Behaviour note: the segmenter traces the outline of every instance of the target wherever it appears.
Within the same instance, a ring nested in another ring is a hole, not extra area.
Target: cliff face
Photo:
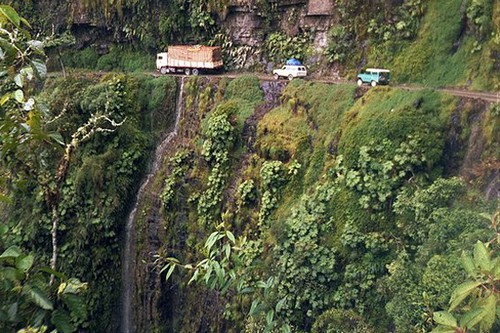
[[[104,6],[82,1],[46,1],[34,1],[31,7],[25,8],[24,12],[34,18],[37,29],[59,32],[69,29],[77,38],[77,48],[83,48],[92,45],[104,51],[113,43],[135,43],[142,38],[139,31],[130,31],[134,29],[139,30],[141,27],[131,27],[131,23],[146,19],[151,20],[151,25],[145,33],[156,39],[148,46],[155,50],[161,47],[164,40],[160,26],[166,21],[160,13],[167,13],[173,9],[158,2],[140,7],[127,6],[127,2],[123,0],[123,8],[119,9],[115,6]],[[321,1],[316,0],[248,1],[230,0],[224,9],[224,13],[220,15],[212,14],[222,33],[227,35],[235,47],[251,47],[255,54],[262,55],[261,49],[268,35],[275,31],[281,31],[287,35],[293,37],[305,32],[309,32],[313,47],[319,51],[324,50],[327,45],[327,31],[338,19],[338,13],[335,9],[334,0]],[[186,42],[202,42],[214,32],[210,28],[203,37],[191,35],[193,27],[180,22],[176,36],[169,37],[169,42],[175,43]],[[260,59],[250,59],[242,66],[250,66]]]
[[[286,81],[260,81],[257,77],[243,76],[230,80],[226,78],[106,74],[98,80],[95,73],[89,75],[47,81],[43,95],[54,112],[65,110],[56,126],[64,130],[79,126],[91,112],[110,106],[128,120],[114,135],[101,135],[82,145],[73,162],[62,192],[60,270],[90,283],[86,301],[89,313],[84,327],[91,332],[119,332],[120,276],[120,250],[126,239],[135,241],[130,254],[121,259],[131,262],[131,326],[137,332],[255,332],[266,325],[291,325],[299,332],[322,332],[346,322],[357,326],[346,331],[385,332],[397,326],[399,332],[409,332],[416,324],[431,328],[421,317],[446,306],[452,289],[466,278],[458,263],[461,251],[470,249],[478,239],[487,241],[494,236],[480,213],[495,211],[492,203],[484,202],[478,190],[493,198],[498,192],[496,148],[498,144],[498,108],[473,99],[458,98],[432,90],[410,91],[389,87],[366,89],[351,84],[331,85],[300,80]],[[46,259],[50,237],[44,204],[36,200],[37,189],[20,195],[9,212],[2,211],[9,226],[32,232],[19,243]],[[123,229],[152,150],[172,128],[179,128],[176,135],[162,151],[162,161],[139,199],[132,237],[123,237]],[[208,256],[213,267],[198,274],[203,277],[188,285],[194,267]],[[165,279],[165,267],[172,256],[192,268],[176,267],[169,281]],[[229,230],[238,242],[222,237],[207,251],[207,240],[211,234]],[[414,308],[430,290],[425,307]],[[175,112],[181,112],[178,127],[174,125]],[[417,292],[401,299],[408,287]],[[454,179],[459,174],[466,182]]]
[[[129,259],[137,265],[133,273],[133,325],[137,331],[182,332],[257,332],[263,327],[293,327],[298,332],[322,332],[346,322],[355,326],[343,330],[369,332],[431,330],[430,323],[421,318],[447,306],[453,287],[465,278],[457,263],[462,249],[470,249],[477,239],[491,240],[491,231],[479,214],[493,210],[474,190],[485,191],[487,198],[497,195],[498,108],[469,99],[459,99],[433,90],[409,91],[385,86],[367,90],[351,84],[330,85],[300,80],[285,82],[261,82],[255,77],[191,77],[177,85],[173,77],[134,76],[109,74],[80,91],[74,78],[74,90],[62,79],[49,98],[61,100],[53,109],[76,100],[70,111],[75,114],[99,97],[100,108],[109,104],[108,88],[117,86],[117,107],[131,117],[132,125],[123,129],[115,141],[105,136],[91,143],[75,163],[75,184],[68,182],[68,225],[65,252],[68,270],[91,283],[89,326],[95,332],[119,330],[115,311],[119,293],[118,246],[126,212],[143,171],[152,140],[172,122],[175,95],[183,112],[178,134],[165,152],[165,159],[138,207],[134,252]],[[16,3],[39,31],[60,33],[68,29],[76,38],[76,46],[62,58],[76,67],[111,70],[130,48],[146,54],[146,62],[152,64],[152,53],[172,43],[217,43],[223,46],[228,68],[252,68],[261,73],[292,56],[305,60],[313,74],[342,72],[348,76],[367,64],[393,68],[395,81],[427,85],[462,85],[473,88],[498,89],[498,23],[499,2],[476,1],[477,9],[460,0],[365,1],[361,0],[303,1],[119,1],[112,7],[108,1],[41,1]],[[194,265],[207,257],[206,239],[215,231],[232,231],[239,243],[223,238],[226,253],[214,253],[220,261],[196,283],[188,285],[193,268],[177,269],[168,282],[161,271],[171,257]],[[467,192],[455,175],[461,176],[475,189]],[[34,218],[25,208],[20,217],[28,225]],[[83,246],[78,230],[86,231]],[[108,184],[123,184],[119,189],[102,185]],[[48,228],[36,231],[46,238]],[[238,260],[229,259],[234,250]]]
[[[324,1],[318,0],[289,0],[287,1],[277,1],[272,3],[271,7],[275,14],[275,16],[270,24],[274,30],[281,30],[287,33],[288,35],[293,36],[305,31],[313,31],[314,47],[323,49],[327,46],[326,33],[333,23],[338,15],[334,9],[334,0],[328,0]],[[238,45],[243,45],[258,46],[263,44],[265,37],[270,31],[269,27],[266,27],[263,13],[246,1],[231,1],[228,10],[228,16],[223,20],[222,24],[230,33],[234,42]]]
[[[471,186],[489,193],[498,189],[496,171],[491,168],[493,149],[498,140],[492,134],[490,119],[497,117],[492,106],[472,99],[462,99],[431,91],[409,92],[397,89],[379,88],[369,91],[349,85],[327,85],[296,80],[284,86],[283,82],[261,82],[252,76],[233,79],[189,78],[184,87],[181,125],[162,168],[156,175],[147,198],[140,206],[141,215],[137,221],[137,252],[135,324],[138,331],[181,332],[251,332],[266,325],[266,311],[273,311],[282,298],[280,316],[272,325],[288,323],[301,332],[323,332],[322,325],[338,325],[344,316],[354,316],[352,331],[374,332],[387,331],[395,325],[401,333],[420,323],[422,313],[410,311],[420,296],[399,299],[400,292],[410,285],[417,290],[428,290],[427,279],[440,277],[439,292],[430,297],[426,306],[432,308],[447,304],[451,285],[460,281],[462,274],[454,265],[434,267],[433,263],[443,257],[455,260],[453,249],[470,248],[462,238],[474,228],[476,233],[488,232],[477,212],[488,208],[469,192],[462,199],[475,201],[471,205],[459,199],[454,176],[461,176]],[[202,270],[198,283],[186,284],[194,272],[177,266],[168,282],[159,271],[167,257],[175,257],[183,264],[195,265],[207,256],[206,241],[211,233],[222,228],[248,240],[241,249],[243,257],[225,264],[221,258],[218,274],[228,277],[220,286],[214,274]],[[437,214],[424,222],[399,208],[420,197],[450,192],[444,203],[437,199],[427,208]],[[269,290],[262,294],[254,286],[243,292],[228,278],[231,270],[245,287],[271,280],[280,282],[268,285]],[[419,247],[404,263],[395,258],[407,252],[399,247]],[[398,264],[399,270],[415,274],[408,280],[388,268]],[[261,300],[260,310],[249,317],[251,302]],[[440,234],[439,246],[430,232],[436,228],[446,228]],[[327,314],[334,310],[343,313],[340,320]],[[357,183],[349,185],[350,177],[360,177]],[[462,215],[467,222],[458,222],[457,217]],[[360,316],[342,310],[344,306]]]

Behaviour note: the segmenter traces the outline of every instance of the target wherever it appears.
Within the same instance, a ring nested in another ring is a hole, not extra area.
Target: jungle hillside
[[[483,333],[500,331],[499,127],[500,123],[500,1],[496,0],[88,0],[6,0],[0,2],[0,278],[0,332],[13,333],[79,332],[168,333]],[[197,75],[161,74],[155,64],[156,55],[174,45],[207,45],[221,48],[224,70]],[[369,67],[390,69],[391,80],[389,85],[356,85],[357,74]],[[305,78],[274,79],[271,72],[292,58],[301,62],[309,72]]]

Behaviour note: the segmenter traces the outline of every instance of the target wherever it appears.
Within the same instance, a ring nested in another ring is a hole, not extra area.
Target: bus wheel
[[[189,76],[191,74],[191,70],[188,68],[187,67],[184,71],[185,75]]]
[[[161,67],[160,69],[160,73],[163,74],[163,75],[168,73],[168,68],[166,67]]]
[[[195,76],[198,76],[199,74],[199,70],[195,68],[195,69],[192,70],[192,74]]]

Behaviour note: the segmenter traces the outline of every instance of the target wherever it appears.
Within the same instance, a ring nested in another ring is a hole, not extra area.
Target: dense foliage
[[[237,175],[226,169],[224,179],[237,179],[214,187],[213,199],[225,191],[237,197],[211,211],[212,226],[199,222],[206,212],[190,210],[185,201],[191,192],[196,195],[198,186],[211,186],[214,169],[206,158],[213,141],[207,141],[193,152],[204,158],[208,165],[196,164],[191,171],[178,173],[178,166],[171,169],[176,175],[176,184],[183,184],[183,197],[171,196],[170,207],[185,207],[186,213],[168,213],[168,223],[174,233],[187,223],[189,234],[206,235],[200,239],[190,238],[187,248],[170,235],[164,245],[168,256],[164,270],[169,281],[189,280],[189,285],[168,295],[189,298],[174,314],[195,313],[202,318],[196,323],[169,323],[169,330],[176,331],[203,329],[204,320],[210,321],[212,327],[230,332],[375,332],[392,330],[398,332],[429,332],[438,325],[437,333],[445,327],[468,327],[469,331],[496,331],[499,319],[492,312],[498,302],[497,284],[498,274],[490,271],[498,265],[498,244],[492,240],[498,236],[496,219],[484,219],[482,212],[495,212],[495,207],[469,192],[461,179],[447,176],[450,156],[462,155],[448,151],[449,115],[456,111],[455,99],[433,92],[405,92],[382,88],[370,91],[357,100],[353,99],[354,88],[347,86],[330,86],[294,81],[284,90],[279,105],[260,120],[254,147],[241,147],[218,154],[239,165]],[[461,265],[462,250],[471,251],[478,239],[485,268],[480,275],[471,272],[480,264],[470,265],[465,272]],[[203,318],[203,303],[216,297],[218,305],[209,310],[224,314],[225,319]],[[208,114],[206,129],[213,128],[221,104]],[[467,297],[474,311],[464,304],[456,314],[447,314]],[[249,79],[240,94],[249,94],[256,86]],[[226,96],[235,97],[234,85],[226,88]],[[467,274],[477,279],[460,286]],[[235,117],[245,109],[233,107],[231,114]],[[489,286],[484,294],[470,287]],[[224,125],[216,132],[223,136],[229,133]],[[216,147],[224,147],[234,141],[227,138]],[[199,300],[204,286],[212,291]],[[245,80],[234,80],[232,84],[242,84]],[[256,152],[245,151],[256,147]]]
[[[45,189],[42,195],[47,195],[51,191],[41,178],[46,175],[39,162],[47,156],[36,156],[49,152],[51,147],[50,141],[61,143],[59,133],[48,131],[43,125],[48,116],[33,96],[32,82],[44,79],[46,70],[42,43],[31,39],[29,22],[20,17],[10,6],[0,5],[0,34],[1,68],[0,81],[2,85],[0,92],[0,176],[2,187],[0,193],[1,200],[10,203],[9,193],[24,190],[31,177]],[[62,332],[74,332],[86,320],[87,310],[80,294],[86,290],[87,285],[74,278],[69,278],[56,271],[56,236],[52,238],[53,249],[50,268],[42,265],[33,254],[27,254],[17,246],[8,233],[13,232],[7,223],[0,226],[0,294],[2,301],[0,308],[0,328],[6,332],[44,332],[48,329],[56,329]]]
[[[154,79],[144,76],[113,75],[101,78],[83,77],[57,78],[46,82],[42,90],[31,82],[45,75],[43,43],[31,40],[25,29],[28,25],[10,7],[2,6],[2,51],[1,147],[2,195],[8,204],[2,204],[4,222],[1,233],[2,267],[2,292],[8,303],[2,303],[2,321],[12,322],[19,330],[24,324],[38,327],[55,325],[61,332],[71,332],[82,327],[95,331],[105,331],[116,328],[116,321],[94,321],[96,314],[112,319],[118,302],[120,279],[115,273],[120,267],[119,240],[129,202],[138,183],[135,176],[145,169],[149,148],[159,133],[170,124],[175,105],[176,82],[169,78]],[[73,297],[88,284],[89,289],[84,301]],[[76,276],[87,283],[83,284],[74,279],[69,279],[56,271],[61,271],[70,276]],[[45,319],[51,317],[42,310],[53,310],[50,322]],[[115,291],[110,294],[110,285]],[[39,309],[28,303],[33,302]],[[1,326],[10,330],[10,326]]]
[[[82,144],[72,160],[58,197],[57,213],[62,223],[59,229],[61,269],[78,277],[89,283],[90,291],[87,301],[91,317],[97,315],[111,318],[119,301],[120,276],[115,274],[120,266],[120,237],[131,198],[138,184],[138,179],[133,176],[144,172],[148,156],[148,149],[159,131],[170,123],[175,102],[175,82],[170,79],[153,79],[145,77],[108,76],[100,82],[72,78],[48,82],[41,96],[46,102],[49,110],[57,110],[58,117],[51,124],[64,138],[78,128],[91,115],[107,110],[116,118],[123,120],[123,125],[112,133],[105,131],[96,134],[91,142]],[[44,201],[38,196],[16,196],[16,204],[11,213],[13,232],[11,236],[18,243],[23,244],[43,253],[47,236],[46,224],[51,220],[47,219]],[[100,331],[112,330],[116,323],[112,321],[91,321],[89,329]],[[31,184],[32,193],[36,194],[40,191],[35,184]],[[40,225],[34,225],[30,222],[35,218],[40,220]],[[153,115],[156,119],[155,126],[150,126]],[[114,292],[110,294],[108,286],[114,286]],[[22,208],[33,207],[30,212]]]
[[[4,5],[0,12],[0,144],[0,216],[5,222],[0,228],[0,297],[0,329],[11,331],[23,329],[102,332],[116,331],[120,288],[120,243],[126,218],[155,141],[171,128],[176,104],[184,110],[178,133],[166,151],[168,155],[139,206],[134,259],[137,265],[134,306],[142,306],[134,318],[145,331],[172,332],[494,332],[499,330],[498,202],[485,201],[480,191],[490,188],[496,172],[498,105],[490,107],[476,101],[458,99],[432,90],[410,91],[380,87],[366,91],[349,84],[331,85],[294,80],[281,92],[282,83],[262,83],[257,77],[181,79],[183,101],[176,103],[177,83],[174,77],[153,78],[142,74],[111,74],[81,73],[40,81],[46,72],[42,42],[32,41],[25,21]],[[335,0],[338,22],[329,30],[325,56],[331,65],[346,69],[347,75],[363,65],[390,66],[397,81],[435,85],[471,83],[475,88],[492,88],[497,84],[495,58],[498,51],[498,3],[479,0],[379,1]],[[153,66],[149,54],[171,43],[222,43],[233,66],[243,66],[253,47],[236,46],[221,28],[231,3],[227,1],[16,1],[17,8],[35,19],[34,28],[47,33],[55,20],[59,23],[45,43],[60,55],[65,65],[102,70],[142,71]],[[265,38],[259,60],[281,62],[289,56],[316,63],[318,55],[312,47],[314,31],[281,31],[273,21],[283,12],[275,1],[254,1],[251,10],[264,20],[262,32]],[[71,12],[66,23],[43,15],[44,4],[59,5],[58,13]],[[298,23],[297,12],[280,19]],[[86,28],[101,37],[86,40]],[[61,50],[75,43],[74,49]]]

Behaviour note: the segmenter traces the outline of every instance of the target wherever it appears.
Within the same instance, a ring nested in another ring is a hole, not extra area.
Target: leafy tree
[[[0,256],[0,300],[0,332],[44,332],[48,329],[56,328],[58,332],[66,333],[75,332],[80,324],[86,319],[87,311],[80,295],[87,290],[87,285],[74,278],[69,278],[46,267],[35,267],[35,256],[26,254],[16,246],[10,246]],[[49,278],[52,274],[58,278],[53,284],[49,284]]]
[[[0,78],[3,82],[3,89],[0,101],[0,106],[2,113],[0,132],[0,159],[6,169],[15,171],[22,170],[15,175],[6,175],[10,178],[18,177],[19,181],[26,181],[30,178],[34,178],[43,189],[43,193],[52,223],[51,233],[52,239],[52,248],[51,267],[55,272],[57,263],[58,247],[58,239],[57,235],[60,219],[58,208],[62,186],[68,172],[71,158],[75,150],[84,142],[91,138],[95,133],[104,132],[113,132],[115,128],[121,126],[125,120],[118,122],[111,118],[112,109],[106,103],[104,110],[99,109],[92,113],[85,123],[70,134],[70,139],[65,143],[61,135],[56,132],[49,132],[46,125],[53,121],[47,109],[43,109],[36,101],[34,97],[30,97],[31,89],[28,83],[36,78],[42,80],[46,74],[46,67],[44,61],[43,43],[30,39],[28,22],[20,17],[10,6],[0,6],[1,19],[0,40],[3,57],[2,64],[3,74]],[[54,142],[64,148],[62,154],[53,152]],[[58,157],[59,161],[55,167],[49,160]]]
[[[79,295],[86,289],[86,285],[77,279],[67,278],[55,270],[57,255],[57,230],[59,219],[57,212],[57,202],[59,195],[59,187],[67,171],[71,154],[80,143],[98,129],[99,120],[103,117],[109,120],[106,115],[96,115],[85,125],[77,130],[68,144],[64,144],[62,137],[57,133],[47,131],[44,125],[49,113],[33,98],[33,83],[36,79],[42,80],[46,74],[45,57],[42,43],[31,39],[28,22],[19,16],[11,6],[0,5],[0,166],[2,181],[14,190],[20,188],[33,177],[43,187],[47,206],[52,208],[53,225],[52,230],[52,251],[51,268],[40,268],[35,266],[35,256],[25,253],[17,246],[7,247],[3,240],[8,230],[4,225],[0,230],[0,248],[3,252],[0,257],[0,330],[10,332],[44,332],[48,329],[56,329],[60,332],[75,332],[86,317],[86,308]],[[55,171],[51,169],[47,159],[51,155],[54,143],[65,145],[65,151]],[[5,188],[2,193],[4,197],[9,194]]]
[[[31,83],[36,79],[41,79],[46,75],[45,58],[41,42],[32,40],[28,31],[29,25],[27,21],[19,17],[16,11],[9,6],[1,5],[0,10],[0,143],[0,162],[3,168],[3,176],[8,179],[9,183],[15,183],[20,179],[13,174],[13,170],[24,170],[28,168],[29,150],[36,142],[50,141],[51,137],[41,130],[40,119],[42,112],[31,95],[32,88]]]
[[[494,326],[498,327],[498,320],[500,317],[497,307],[500,301],[500,259],[497,252],[500,244],[500,235],[498,227],[498,213],[492,219],[492,225],[496,232],[495,238],[486,244],[480,241],[476,243],[472,257],[469,253],[463,252],[462,257],[462,264],[468,276],[468,280],[456,287],[451,296],[449,309],[446,311],[439,311],[434,313],[433,318],[438,325],[432,332],[441,333],[491,332]]]

